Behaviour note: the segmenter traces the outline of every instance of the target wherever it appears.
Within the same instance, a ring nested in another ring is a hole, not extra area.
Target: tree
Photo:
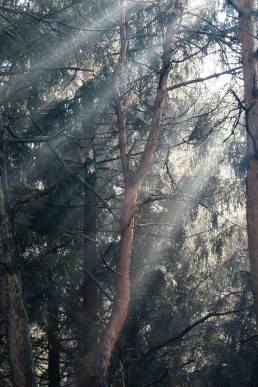
[[[6,164],[6,157],[3,134],[4,134],[3,125],[1,120],[1,152],[0,156],[1,160],[0,195],[1,208],[0,213],[0,248],[1,252],[0,273],[1,295],[1,310],[4,322],[6,338],[8,343],[8,353],[12,376],[12,380],[13,386],[28,386],[35,387],[36,383],[34,367],[27,316],[22,292],[21,275],[19,264],[18,256],[14,240],[13,225],[13,220],[11,216],[10,206],[8,196],[8,186]]]
[[[238,4],[229,2],[239,13],[239,30],[241,46],[243,66],[244,92],[244,107],[239,100],[240,107],[244,109],[246,117],[247,149],[246,157],[248,161],[247,170],[247,190],[246,194],[247,202],[247,222],[248,244],[249,257],[253,281],[253,289],[256,308],[256,319],[258,324],[258,198],[257,194],[258,190],[257,175],[258,158],[257,137],[258,103],[257,85],[258,73],[258,64],[257,19],[257,4],[256,0],[240,0]]]
[[[250,290],[247,272],[246,283],[241,282],[241,271],[245,271],[244,229],[231,215],[235,210],[242,216],[243,194],[236,182],[238,175],[226,163],[241,164],[242,133],[237,132],[239,117],[237,94],[219,81],[219,92],[214,81],[221,75],[226,75],[230,87],[236,87],[240,70],[235,21],[217,19],[219,7],[216,1],[196,13],[190,3],[178,1],[140,2],[121,2],[118,8],[114,1],[89,1],[84,2],[31,2],[19,4],[7,2],[0,9],[5,25],[0,34],[8,36],[8,46],[3,45],[2,77],[5,93],[2,106],[9,177],[10,204],[14,206],[15,246],[19,251],[39,385],[87,385],[91,374],[95,373],[91,384],[138,386],[157,384],[168,385],[184,385],[190,377],[193,382],[206,377],[213,383],[242,383],[244,378],[233,365],[234,361],[246,366],[246,376],[251,373],[243,354],[253,330]],[[21,43],[22,54],[16,53],[15,46]],[[7,369],[6,362],[1,360],[2,369]],[[243,323],[234,328],[240,317]],[[93,349],[99,346],[94,359]],[[6,346],[1,344],[1,354]]]
[[[138,166],[134,172],[131,171],[128,158],[126,131],[126,127],[122,103],[120,99],[119,88],[119,83],[126,57],[127,44],[125,7],[126,3],[122,0],[120,3],[120,20],[119,24],[120,36],[120,50],[118,63],[114,72],[112,83],[112,97],[114,102],[118,128],[119,144],[124,182],[124,202],[122,212],[119,223],[120,225],[120,235],[121,239],[118,254],[116,258],[116,269],[118,273],[116,284],[116,294],[109,322],[104,334],[95,360],[94,369],[97,378],[96,385],[107,386],[107,374],[110,363],[113,350],[124,325],[128,310],[130,295],[130,261],[131,257],[134,228],[134,217],[137,204],[137,197],[140,186],[151,164],[160,132],[160,127],[163,111],[164,100],[167,92],[170,63],[172,52],[172,45],[178,25],[183,9],[183,2],[177,2],[174,4],[169,4],[166,9],[167,24],[164,39],[162,63],[155,99],[150,129],[144,151]]]

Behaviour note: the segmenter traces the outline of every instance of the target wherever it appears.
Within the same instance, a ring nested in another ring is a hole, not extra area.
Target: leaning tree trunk
[[[246,115],[247,147],[247,159],[249,162],[247,172],[247,221],[248,243],[249,255],[251,270],[253,281],[253,288],[256,310],[256,320],[258,325],[258,51],[257,30],[257,0],[239,0],[239,20],[240,38],[242,50],[243,71],[244,79],[244,95]]]
[[[16,259],[17,257],[13,234],[13,227],[8,207],[8,195],[5,162],[5,155],[3,141],[3,131],[0,127],[1,134],[0,155],[0,294],[1,310],[5,327],[5,331],[8,349],[8,353],[11,372],[12,383],[14,387],[35,387],[36,383],[33,359],[26,312],[22,294],[22,289],[18,267]]]
[[[127,149],[126,126],[124,111],[119,92],[119,85],[126,58],[127,45],[125,11],[126,1],[120,0],[120,21],[119,25],[120,39],[120,50],[118,64],[114,71],[112,85],[112,93],[117,121],[120,155],[124,180],[124,203],[120,220],[120,245],[116,260],[116,269],[118,273],[115,286],[115,297],[109,322],[105,330],[99,346],[93,366],[94,374],[91,386],[97,386],[106,387],[109,367],[113,351],[125,322],[128,310],[130,298],[130,262],[133,245],[134,225],[134,219],[137,203],[137,196],[142,182],[151,164],[157,144],[160,133],[160,126],[162,118],[164,101],[168,90],[168,79],[172,50],[172,45],[182,12],[182,5],[183,1],[179,0],[172,6],[168,6],[166,10],[167,24],[166,32],[164,38],[163,51],[160,75],[155,99],[151,124],[145,147],[140,161],[134,172],[131,172]]]

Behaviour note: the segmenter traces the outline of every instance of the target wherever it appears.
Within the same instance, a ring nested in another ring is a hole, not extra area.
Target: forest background
[[[256,175],[258,155],[256,125],[258,121],[257,10],[256,1],[124,1],[1,1],[0,7],[0,107],[0,256],[0,296],[1,300],[0,351],[0,385],[17,387],[44,386],[123,386],[127,387],[168,386],[258,386],[258,341],[254,304],[258,297],[258,279],[256,236]]]

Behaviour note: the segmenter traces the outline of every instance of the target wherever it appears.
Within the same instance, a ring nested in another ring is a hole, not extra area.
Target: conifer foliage
[[[256,175],[257,67],[257,5],[255,0],[228,1],[228,3],[184,0],[138,1],[39,1],[7,1],[0,4],[0,253],[0,385],[20,387],[37,386],[123,386],[127,387],[166,386],[255,386],[258,382],[257,371],[258,347],[255,318],[257,299]],[[247,198],[247,230],[245,214],[245,199]]]

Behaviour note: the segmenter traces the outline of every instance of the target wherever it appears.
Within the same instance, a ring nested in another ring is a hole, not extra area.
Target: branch
[[[62,241],[62,243],[57,244],[49,248],[46,248],[43,252],[42,250],[41,254],[23,266],[23,270],[26,266],[33,264],[32,263],[38,262],[37,263],[42,260],[48,255],[60,249],[69,245],[78,235],[77,233],[76,235],[72,235],[70,238],[69,236]],[[102,293],[112,302],[114,301],[112,297],[108,294],[96,278],[83,264],[79,264],[82,268],[95,283]],[[92,240],[95,242],[97,241]],[[1,261],[0,264],[2,263]]]
[[[99,289],[106,297],[109,301],[113,302],[114,300],[106,291],[95,277],[84,265],[81,265],[83,269],[95,283]]]
[[[26,267],[36,263],[38,264],[41,261],[47,256],[55,252],[64,247],[66,247],[74,240],[74,236],[70,236],[72,237],[66,237],[63,241],[61,238],[61,243],[56,244],[50,247],[48,247],[44,249],[40,252],[38,256],[35,257],[35,258],[28,262],[23,265],[22,269],[26,268]]]
[[[65,127],[53,135],[51,136],[46,136],[31,138],[23,138],[19,137],[13,132],[11,128],[4,124],[4,126],[8,131],[9,133],[15,137],[16,138],[8,139],[3,139],[2,141],[5,143],[38,143],[47,142],[57,138],[59,135],[63,133],[63,131],[68,127]]]
[[[125,123],[125,119],[123,109],[123,105],[120,97],[119,88],[119,83],[120,79],[123,69],[126,57],[127,43],[125,17],[125,0],[120,0],[120,19],[119,23],[120,37],[120,51],[119,56],[118,63],[114,71],[112,82],[112,96],[115,106],[115,113],[116,113],[118,129],[119,145],[121,160],[123,174],[125,181],[126,186],[129,182],[130,175],[129,168],[129,164],[127,154],[127,143]]]
[[[149,383],[143,385],[143,387],[150,387],[156,384],[163,382],[167,375],[169,371],[170,370],[166,369],[163,374],[160,378],[153,381]]]
[[[164,341],[147,351],[145,355],[147,356],[154,352],[167,346],[177,341],[182,339],[187,333],[210,318],[228,315],[237,313],[241,311],[243,311],[250,308],[250,307],[246,308],[243,308],[230,311],[222,312],[211,312],[206,315],[188,326],[182,332],[175,336],[169,339]]]
[[[254,102],[247,108],[242,102],[233,89],[231,92],[237,101],[240,109],[244,110],[246,114],[246,131],[249,136],[251,139],[253,147],[254,153],[253,157],[254,156],[257,160],[258,158],[258,153],[257,140],[256,138],[250,129],[249,124],[249,115],[251,111],[254,106]],[[241,115],[241,112],[240,113]]]
[[[192,84],[203,82],[208,80],[211,79],[220,77],[221,75],[232,74],[233,74],[238,70],[242,69],[242,66],[241,66],[228,70],[218,73],[212,74],[206,77],[203,77],[190,80],[182,82],[178,84],[168,87],[167,86],[166,92],[174,90]]]
[[[22,73],[26,73],[42,71],[57,71],[55,70],[69,71],[67,70],[78,72],[78,71],[85,72],[90,72],[94,74],[94,70],[90,69],[83,68],[79,67],[40,67],[32,69],[30,68],[26,68],[13,71],[4,71],[0,72],[0,76],[11,76],[18,75]]]
[[[161,378],[155,380],[151,382],[144,385],[143,387],[150,387],[154,385],[162,382],[166,377],[169,371],[176,369],[185,367],[186,366],[195,362],[194,358],[189,360],[183,363],[178,365],[171,368],[166,369],[161,377]]]
[[[82,179],[75,173],[68,168],[61,159],[54,149],[50,144],[48,144],[51,150],[59,164],[60,164],[68,176],[70,176],[74,178],[84,186],[98,198],[103,205],[110,213],[115,219],[119,221],[119,217],[116,214],[108,204],[104,198],[90,185],[85,181]]]
[[[56,160],[63,169],[67,175],[72,177],[74,178],[84,186],[98,198],[103,205],[118,222],[119,218],[106,201],[92,186],[82,179],[75,173],[68,168],[54,149],[48,141],[47,143],[49,148],[53,154]],[[42,133],[43,132],[40,127],[39,129]]]
[[[183,339],[186,334],[199,325],[210,319],[210,318],[223,316],[233,314],[250,309],[250,307],[245,307],[247,308],[243,308],[230,311],[222,312],[211,312],[207,314],[203,317],[191,324],[178,334],[160,343],[153,347],[152,347],[140,357],[135,359],[129,360],[129,362],[135,362],[140,361],[144,359],[153,353],[159,350],[169,346],[174,343]]]
[[[228,3],[240,14],[242,13],[239,7],[238,6],[237,1],[235,0],[227,0]]]
[[[132,177],[132,184],[140,185],[152,161],[157,144],[160,132],[160,126],[162,118],[164,101],[167,91],[168,75],[169,75],[172,52],[172,44],[175,39],[176,32],[178,28],[178,21],[180,20],[182,13],[182,8],[180,3],[178,8],[168,7],[166,11],[169,18],[167,29],[165,34],[163,46],[162,65],[154,105],[151,125],[144,150],[138,166]]]
[[[116,274],[117,275],[122,276],[124,275],[115,270],[110,267],[106,261],[103,254],[102,253],[102,252],[100,248],[100,245],[99,247],[99,251],[101,258],[107,269]]]
[[[13,213],[15,214],[20,210],[26,207],[31,203],[38,200],[43,197],[51,193],[56,187],[56,184],[48,189],[40,192],[18,203],[14,205],[13,209]]]

